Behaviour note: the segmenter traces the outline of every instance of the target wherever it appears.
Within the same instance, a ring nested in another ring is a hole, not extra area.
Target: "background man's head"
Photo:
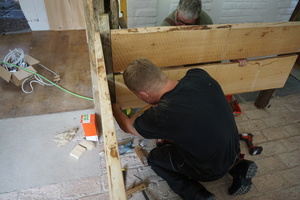
[[[198,17],[202,9],[202,4],[201,0],[180,0],[178,6],[175,18],[175,21],[176,25],[191,25],[195,24],[196,20]]]

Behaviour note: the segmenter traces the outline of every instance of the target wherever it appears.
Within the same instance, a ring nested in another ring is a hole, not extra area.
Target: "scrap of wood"
[[[147,165],[148,163],[147,164],[147,159],[146,155],[147,157],[146,152],[140,147],[138,146],[134,148],[134,150],[138,157],[142,163],[143,165]]]
[[[84,138],[83,140],[80,140],[82,141],[78,144],[84,147],[88,150],[91,150],[95,148],[95,146],[93,142],[85,140]]]
[[[78,144],[78,145],[75,146],[75,147],[70,153],[71,156],[77,158],[75,159],[79,159],[87,149],[85,147]]]
[[[247,65],[243,67],[239,67],[237,63],[219,63],[215,64],[199,65],[191,67],[172,68],[167,70],[162,70],[170,79],[177,80],[181,79],[190,68],[201,68],[208,72],[211,76],[219,82],[225,94],[234,94],[264,90],[283,87],[295,62],[297,55],[289,55],[287,56],[280,56],[271,58],[261,59],[249,61]],[[148,105],[142,101],[126,88],[116,85],[116,93],[117,101],[122,105],[122,109],[133,108],[139,108]],[[115,75],[115,80],[123,84],[123,75]]]
[[[91,150],[95,148],[95,146],[93,142],[85,140],[86,139],[84,139],[80,141],[80,143],[76,145],[74,149],[70,152],[70,155],[76,158],[77,159],[79,159],[83,154],[86,150]]]
[[[116,138],[116,134],[115,130],[110,98],[105,65],[100,33],[96,26],[99,22],[98,18],[99,14],[96,15],[94,7],[96,7],[94,0],[88,0],[84,1],[83,0],[86,21],[87,25],[87,30],[90,58],[91,68],[95,70],[98,84],[97,86],[99,94],[99,102],[95,102],[100,104],[100,111],[101,117],[102,131],[104,142],[104,147],[106,160],[106,164],[108,179],[108,183],[110,195],[111,200],[126,200],[126,195],[122,172],[122,171]],[[106,17],[107,19],[107,15],[100,15]]]
[[[133,195],[141,191],[146,189],[146,185],[143,183],[130,189],[126,191],[127,198],[129,198]]]
[[[152,27],[112,30],[111,35],[114,70],[115,73],[123,71],[129,63],[138,58],[147,58],[160,67],[183,65],[207,62],[229,60],[243,58],[248,58],[299,52],[300,50],[300,22],[252,23],[225,25],[193,26],[161,27]]]

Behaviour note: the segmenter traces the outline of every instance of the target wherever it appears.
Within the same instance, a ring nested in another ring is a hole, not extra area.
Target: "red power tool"
[[[252,142],[253,140],[253,135],[250,133],[244,133],[240,134],[240,140],[242,140],[246,141],[249,148],[249,151],[250,155],[257,155],[261,154],[261,153],[263,149],[261,146],[254,146]]]

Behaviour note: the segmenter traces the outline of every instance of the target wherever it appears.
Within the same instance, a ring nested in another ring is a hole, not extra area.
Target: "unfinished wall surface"
[[[203,4],[203,10],[209,14],[213,20],[214,24],[235,23],[262,22],[267,22],[288,21],[298,1],[299,0],[202,0]],[[158,26],[167,15],[175,9],[178,4],[179,0],[127,0],[128,14],[128,28],[139,27],[145,27]]]
[[[45,6],[44,4],[44,0],[30,0],[32,1],[24,0],[19,0],[21,8],[26,18],[31,29],[31,30],[35,31],[44,30],[49,30],[48,18],[46,12]]]

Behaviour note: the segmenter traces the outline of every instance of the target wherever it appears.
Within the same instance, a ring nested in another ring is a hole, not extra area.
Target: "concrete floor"
[[[0,158],[1,162],[0,169],[0,200],[55,199],[73,200],[77,199],[92,200],[96,199],[109,200],[109,193],[107,183],[107,172],[105,166],[105,158],[102,152],[103,142],[101,138],[97,148],[87,152],[78,160],[70,156],[69,153],[79,141],[74,140],[62,147],[57,147],[52,138],[59,133],[69,130],[75,127],[80,127],[79,118],[81,114],[93,113],[93,110],[81,110],[71,112],[6,119],[0,119]],[[234,197],[227,195],[227,189],[231,183],[231,176],[226,176],[220,180],[203,184],[220,199],[256,199],[261,200],[272,199],[276,200],[291,199],[296,200],[300,199],[300,103],[300,80],[291,75],[284,88],[276,90],[268,108],[259,111],[253,104],[258,93],[249,93],[236,96],[244,113],[235,118],[240,132],[250,132],[255,135],[253,144],[263,146],[264,150],[260,156],[250,156],[245,143],[241,141],[242,150],[248,159],[256,161],[259,167],[258,175],[253,179],[254,186],[251,191],[244,195]],[[135,175],[143,179],[147,186],[147,192],[151,200],[180,200],[178,196],[172,192],[166,183],[151,170],[149,166],[144,166],[132,151],[121,156],[121,164],[128,169],[127,174],[126,187],[130,186],[134,181],[139,182]],[[118,140],[132,139],[133,137],[122,132],[117,128]],[[141,193],[135,195],[130,199],[137,200],[145,199]],[[148,142],[147,151],[154,147],[154,141]]]
[[[79,179],[88,177],[97,176],[101,174],[99,170],[101,164],[99,159],[94,159],[99,157],[99,149],[92,150],[85,153],[79,161],[69,155],[70,151],[75,147],[78,142],[76,138],[81,139],[82,128],[80,122],[80,114],[86,114],[93,113],[93,110],[82,110],[80,111],[68,112],[56,114],[41,115],[17,118],[4,119],[0,120],[1,133],[0,138],[0,157],[1,163],[0,178],[0,194],[2,193],[27,189],[29,188],[58,183],[75,179]],[[54,140],[54,136],[60,133],[70,130],[75,127],[79,127],[78,136],[66,145],[58,147]]]

